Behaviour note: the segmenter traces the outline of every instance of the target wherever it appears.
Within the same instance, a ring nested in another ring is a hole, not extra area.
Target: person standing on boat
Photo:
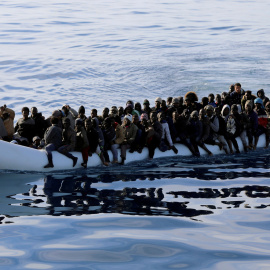
[[[54,151],[58,149],[61,146],[62,142],[62,130],[58,125],[58,123],[59,119],[55,117],[52,117],[51,120],[52,127],[51,125],[45,132],[44,137],[45,143],[45,147],[44,149],[46,153],[48,160],[48,164],[43,167],[45,168],[50,168],[54,167],[53,162],[52,155],[52,151]]]
[[[130,114],[126,115],[125,115],[123,124],[122,125],[122,126],[124,129],[125,134],[123,143],[121,145],[121,160],[120,164],[123,165],[126,159],[126,153],[127,149],[129,149],[131,145],[134,141],[136,137],[137,129],[138,129],[137,126],[132,123],[132,115]]]
[[[63,145],[58,148],[57,151],[62,154],[71,159],[72,159],[74,168],[76,164],[78,159],[78,158],[73,156],[73,155],[69,152],[74,151],[76,144],[76,132],[71,128],[70,124],[70,120],[69,118],[65,118],[63,121],[63,124],[64,128],[62,132],[62,143]]]

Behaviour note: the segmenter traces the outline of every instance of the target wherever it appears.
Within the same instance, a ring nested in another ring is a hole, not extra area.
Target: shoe
[[[85,168],[87,168],[87,163],[81,163],[81,166]]]
[[[109,166],[109,162],[104,161],[106,162],[102,163],[104,164],[102,165]]]
[[[240,154],[240,151],[238,150],[235,151],[236,154]]]
[[[118,162],[118,160],[116,159],[112,161],[112,164],[117,164]]]
[[[136,151],[139,153],[142,153],[142,148],[140,148]]]
[[[76,157],[74,157],[73,160],[73,167],[75,167],[77,163],[78,158]]]
[[[130,153],[134,153],[134,149],[130,149],[129,152]]]
[[[120,163],[118,164],[123,165],[124,165],[125,158],[122,158]]]
[[[43,167],[45,168],[53,168],[54,167],[53,163],[48,163],[48,164]]]

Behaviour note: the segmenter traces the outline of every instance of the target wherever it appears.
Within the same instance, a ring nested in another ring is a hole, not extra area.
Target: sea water
[[[270,269],[269,208],[269,173],[270,151],[260,149],[249,154],[196,158],[183,158],[175,157],[106,168],[102,167],[54,174],[37,174],[0,172],[0,238],[0,269],[218,269]],[[269,97],[270,73],[269,59],[270,39],[269,1],[140,1],[47,1],[0,1],[0,23],[0,105],[6,105],[15,110],[18,120],[22,106],[35,107],[46,117],[55,109],[60,109],[65,103],[76,109],[81,105],[85,105],[87,116],[94,107],[101,113],[103,107],[124,106],[128,99],[141,103],[146,97],[153,106],[155,97],[182,96],[188,91],[196,91],[200,99],[210,93],[220,93],[228,90],[230,84],[240,82],[245,90],[251,90],[255,96],[258,89],[263,88]]]

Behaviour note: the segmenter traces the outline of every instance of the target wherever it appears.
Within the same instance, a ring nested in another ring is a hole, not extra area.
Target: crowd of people
[[[73,160],[73,168],[77,163],[78,158],[72,155],[71,151],[81,151],[83,160],[82,167],[87,167],[88,157],[96,153],[104,165],[108,166],[110,162],[124,164],[127,151],[141,153],[143,148],[147,147],[149,151],[149,158],[153,159],[156,147],[163,151],[173,150],[176,155],[178,151],[174,144],[178,143],[185,144],[194,156],[200,157],[199,146],[212,156],[212,152],[207,148],[207,144],[216,145],[227,154],[240,153],[236,138],[240,137],[245,152],[256,148],[260,134],[265,134],[266,141],[265,147],[269,147],[270,136],[270,103],[263,89],[258,90],[256,96],[249,90],[243,90],[240,83],[230,85],[228,92],[214,95],[213,92],[199,102],[197,94],[192,91],[187,92],[184,97],[168,97],[166,101],[159,97],[155,99],[155,104],[152,108],[148,99],[144,100],[143,104],[127,100],[125,107],[112,106],[109,110],[106,106],[99,116],[96,109],[92,109],[90,117],[85,115],[85,107],[81,105],[77,111],[65,104],[61,109],[53,111],[52,115],[47,119],[40,113],[36,107],[31,107],[31,113],[28,107],[22,107],[22,116],[14,126],[15,112],[5,105],[0,108],[0,139],[38,149],[44,149],[48,158],[48,164],[44,168],[53,167],[52,151],[56,151]],[[108,149],[112,152],[113,160],[109,160]],[[118,148],[120,148],[121,160],[118,160]]]

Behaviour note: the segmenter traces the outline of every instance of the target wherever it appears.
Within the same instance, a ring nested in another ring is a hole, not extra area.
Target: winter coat
[[[64,129],[62,133],[62,141],[63,145],[69,146],[67,148],[67,151],[74,151],[76,144],[76,132],[70,127],[66,130]]]
[[[54,144],[55,148],[57,149],[61,146],[62,142],[62,129],[58,127],[59,126],[53,124],[53,125],[46,130],[44,135],[45,145],[52,144]]]
[[[129,126],[125,126],[123,123],[122,127],[124,128],[124,140],[126,140],[129,145],[135,140],[138,128],[137,126],[132,123],[131,122]]]

